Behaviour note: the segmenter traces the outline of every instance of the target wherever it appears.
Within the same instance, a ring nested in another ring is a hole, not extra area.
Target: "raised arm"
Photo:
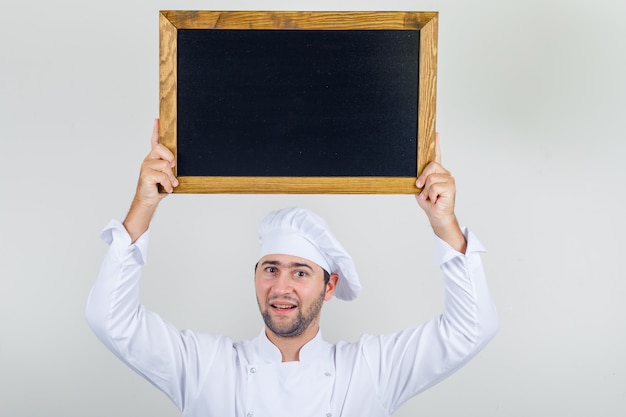
[[[442,313],[423,324],[413,328],[386,335],[364,338],[362,351],[365,355],[372,375],[380,393],[380,400],[390,414],[410,398],[444,379],[470,361],[496,334],[498,327],[498,317],[488,288],[480,254],[485,249],[468,229],[460,229],[455,213],[455,181],[449,171],[442,166],[439,139],[437,134],[435,158],[423,171],[415,183],[422,189],[422,193],[416,196],[417,201],[428,217],[435,234],[434,260],[443,273],[445,301]]]
[[[182,331],[140,303],[139,288],[141,273],[146,261],[149,235],[147,231],[151,218],[159,203],[177,184],[171,169],[174,165],[174,157],[168,149],[158,143],[158,120],[155,119],[151,151],[142,163],[136,193],[126,219],[123,224],[113,219],[102,233],[102,237],[109,246],[97,277],[88,298],[86,309],[86,320],[95,334],[107,348],[131,368],[151,382],[168,395],[181,410],[197,397],[197,391],[204,371],[211,363],[213,352],[226,342],[227,348],[222,351],[231,352],[228,348],[230,341],[215,337],[202,339],[208,340],[209,348],[203,350],[209,356],[201,356],[198,339],[193,332]],[[158,188],[160,183],[167,193],[159,193]]]
[[[459,225],[455,213],[455,199],[456,193],[455,180],[449,171],[442,166],[441,159],[441,155],[439,139],[439,135],[437,132],[435,142],[435,158],[422,172],[416,182],[417,188],[423,188],[421,193],[416,196],[416,200],[428,217],[432,228],[435,234],[456,250],[464,254],[468,245]]]
[[[148,228],[152,217],[160,201],[171,192],[179,184],[171,169],[175,166],[175,158],[170,150],[158,142],[159,126],[159,120],[155,118],[151,142],[151,151],[142,162],[136,192],[129,211],[123,224],[131,238],[131,242],[135,242]],[[158,187],[159,183],[167,193],[159,193]]]

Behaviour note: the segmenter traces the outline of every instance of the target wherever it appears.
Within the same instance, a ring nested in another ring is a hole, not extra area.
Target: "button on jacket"
[[[187,417],[278,417],[287,416],[310,417],[381,417],[390,415],[407,400],[445,378],[465,364],[481,350],[495,334],[498,326],[497,316],[487,287],[479,253],[484,250],[474,235],[465,228],[468,243],[466,255],[459,253],[435,237],[435,260],[444,273],[445,305],[442,314],[416,327],[385,335],[364,335],[356,342],[331,344],[323,340],[321,332],[301,349],[298,362],[281,362],[281,353],[266,337],[264,331],[251,341],[235,342],[223,335],[197,333],[187,330],[181,331],[139,303],[139,282],[147,251],[148,231],[133,244],[121,223],[113,220],[104,231],[102,237],[110,245],[88,300],[87,321],[97,337],[121,360],[165,393]]]

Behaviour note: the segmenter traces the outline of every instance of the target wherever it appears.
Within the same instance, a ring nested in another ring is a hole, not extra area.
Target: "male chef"
[[[365,335],[355,342],[328,343],[321,337],[320,318],[323,303],[334,297],[350,301],[357,297],[361,286],[352,258],[333,235],[325,221],[310,211],[295,207],[274,211],[262,220],[259,228],[260,254],[254,270],[258,306],[265,325],[259,335],[247,341],[235,341],[224,335],[181,331],[139,303],[139,281],[147,250],[149,223],[160,201],[179,184],[172,172],[174,155],[158,142],[158,119],[153,130],[151,151],[142,163],[136,193],[125,221],[111,221],[102,234],[109,247],[97,279],[89,296],[86,315],[90,326],[100,340],[121,360],[165,393],[186,417],[289,417],[388,417],[409,399],[447,377],[472,359],[495,335],[498,325],[497,315],[489,293],[480,257],[483,247],[468,229],[460,227],[455,216],[455,182],[449,171],[443,167],[437,138],[435,160],[425,168],[415,184],[423,191],[416,196],[417,203],[427,215],[435,235],[435,255],[442,273],[446,296],[443,311],[434,319],[393,333],[375,336]],[[389,280],[414,279],[418,277],[384,277]],[[167,193],[158,193],[159,184]]]

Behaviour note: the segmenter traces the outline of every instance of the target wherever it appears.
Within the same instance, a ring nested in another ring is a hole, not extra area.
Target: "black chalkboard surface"
[[[228,30],[208,31],[190,29],[178,31],[178,137],[187,139],[178,146],[179,175],[205,176],[209,175],[228,176],[417,176],[417,96],[419,31],[340,31]]]
[[[434,134],[434,68],[424,68],[424,28],[402,15],[402,28],[385,16],[370,12],[362,14],[294,12],[161,12],[161,139],[177,156],[178,192],[198,192],[401,193],[418,192],[414,185],[420,166],[420,149],[429,152]],[[432,129],[424,129],[419,110],[431,119]],[[419,94],[424,80],[432,84],[429,95]],[[213,20],[215,13],[220,13],[222,18]],[[215,28],[218,21],[225,27]]]

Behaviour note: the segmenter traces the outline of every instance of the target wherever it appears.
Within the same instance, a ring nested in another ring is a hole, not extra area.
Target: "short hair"
[[[330,279],[330,273],[324,269],[323,268],[324,278],[324,285],[326,286],[328,283]]]

